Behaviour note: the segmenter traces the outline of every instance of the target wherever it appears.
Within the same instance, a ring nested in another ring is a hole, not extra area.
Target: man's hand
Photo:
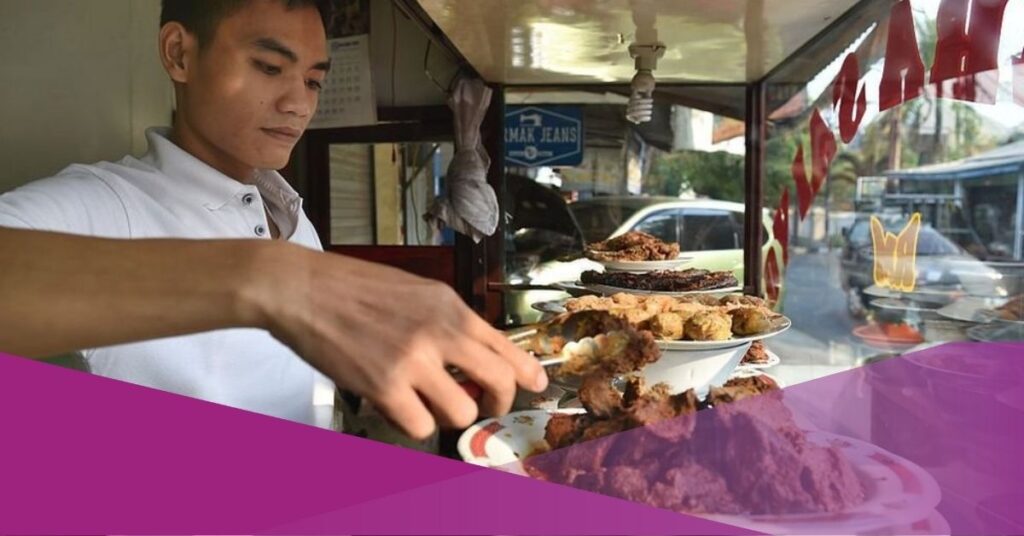
[[[546,389],[547,377],[537,360],[515,346],[467,307],[450,287],[392,268],[331,254],[321,254],[285,244],[287,251],[278,251],[266,263],[274,269],[259,272],[255,277],[262,290],[254,295],[263,325],[340,386],[364,397],[415,439],[429,436],[437,425],[460,428],[471,425],[478,416],[478,404],[445,368],[454,365],[483,390],[479,411],[487,415],[501,415],[510,409],[517,386],[536,392]],[[277,274],[268,278],[259,274]]]

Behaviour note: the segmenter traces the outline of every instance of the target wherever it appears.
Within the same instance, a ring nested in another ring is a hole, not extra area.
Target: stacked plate
[[[1004,298],[976,297],[969,296],[959,299],[937,310],[938,315],[950,321],[956,322],[967,338],[981,342],[1013,342],[1024,341],[1024,320],[1008,318],[1000,314],[998,308],[1006,304],[1008,300]]]
[[[666,291],[646,290],[603,284],[591,284],[576,281],[558,283],[554,285],[574,295],[585,292],[607,296],[618,293],[649,294],[675,296],[681,296],[691,294],[715,294],[722,295],[741,290],[740,286],[736,285],[724,288],[690,291]],[[594,260],[603,266],[605,273],[623,272],[633,274],[647,274],[662,271],[675,271],[684,269],[685,265],[692,261],[692,257],[681,255],[675,259],[651,261],[620,261]]]
[[[839,512],[804,514],[748,515],[702,515],[710,519],[765,533],[784,534],[833,534],[837,533],[888,534],[948,534],[949,526],[934,510],[941,498],[939,485],[929,473],[912,462],[877,446],[857,439],[814,430],[804,430],[808,441],[837,449],[847,459],[862,482],[866,493],[863,502]],[[557,413],[580,414],[583,409],[562,409],[553,411],[537,410],[513,412],[503,417],[485,420],[469,428],[460,438],[456,448],[464,460],[470,463],[527,476],[521,460],[546,451],[545,428],[552,415]]]
[[[734,336],[724,340],[662,340],[656,341],[662,355],[657,361],[644,367],[638,374],[644,378],[647,386],[665,382],[673,393],[693,389],[702,397],[712,385],[722,385],[737,369],[767,368],[780,362],[778,356],[769,352],[769,360],[765,363],[740,367],[740,363],[753,343],[776,336],[788,330],[793,324],[787,317],[781,316],[772,320],[771,329],[752,336]],[[524,348],[529,347],[532,339],[546,327],[546,322],[507,332],[509,340]],[[564,377],[553,379],[553,383],[566,390],[573,391],[579,387],[580,378]],[[550,312],[565,311],[564,301],[548,303],[543,310]]]

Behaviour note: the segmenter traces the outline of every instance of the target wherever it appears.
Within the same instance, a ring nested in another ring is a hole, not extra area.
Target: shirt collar
[[[171,128],[160,127],[147,129],[146,136],[149,143],[149,151],[143,159],[162,173],[176,181],[175,187],[186,196],[192,197],[208,209],[216,210],[248,193],[257,192],[266,199],[269,204],[275,205],[287,213],[295,213],[301,209],[301,198],[280,174],[272,170],[258,170],[252,185],[244,184],[220,172],[174,144],[170,139]]]

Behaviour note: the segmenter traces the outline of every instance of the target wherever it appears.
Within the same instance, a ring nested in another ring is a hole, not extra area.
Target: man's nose
[[[288,114],[292,114],[304,118],[310,116],[315,108],[316,94],[308,88],[306,80],[303,78],[297,82],[289,84],[287,90],[280,98],[278,102],[278,107],[280,112]]]

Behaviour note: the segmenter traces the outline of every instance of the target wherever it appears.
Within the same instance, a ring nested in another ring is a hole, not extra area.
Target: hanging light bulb
[[[653,116],[654,106],[653,92],[655,88],[656,82],[654,77],[650,70],[639,70],[632,80],[630,97],[627,106],[626,119],[635,124],[650,122]]]
[[[629,48],[630,55],[634,58],[637,71],[631,83],[631,91],[626,113],[626,119],[635,124],[650,122],[653,116],[654,106],[653,93],[656,86],[656,81],[653,75],[653,71],[656,67],[657,61],[665,52],[665,47],[661,42],[649,45],[642,45],[632,44]]]

